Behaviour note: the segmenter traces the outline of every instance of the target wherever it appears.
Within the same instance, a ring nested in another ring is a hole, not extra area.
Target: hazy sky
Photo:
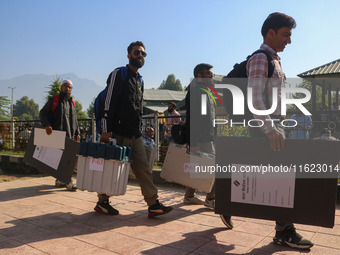
[[[292,44],[287,46],[285,52],[281,53],[283,69],[288,77],[296,77],[297,74],[339,58],[340,32],[340,20],[339,15],[340,1],[300,0],[276,1],[236,0],[212,1],[190,0],[154,1],[74,0],[0,0],[0,79],[6,79],[25,74],[58,74],[74,72],[79,77],[94,80],[99,86],[104,86],[107,76],[114,68],[127,64],[127,47],[131,41],[141,40],[145,43],[147,56],[145,65],[140,71],[144,78],[146,88],[158,87],[168,74],[174,73],[184,86],[189,83],[195,65],[202,62],[213,64],[215,74],[227,74],[235,63],[239,62],[259,47],[262,42],[260,30],[264,20],[272,12],[279,11],[294,17],[297,22],[297,28],[293,30]],[[0,94],[10,95],[8,87],[0,89]]]

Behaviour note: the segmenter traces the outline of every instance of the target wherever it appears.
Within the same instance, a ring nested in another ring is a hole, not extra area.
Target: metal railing
[[[12,122],[8,121],[0,121],[0,150],[8,150],[25,151],[28,143],[33,125],[41,122],[38,120],[31,121],[16,121]],[[168,116],[160,116],[156,113],[153,115],[143,116],[142,123],[142,132],[145,136],[146,127],[150,127],[154,128],[154,141],[158,149],[163,146],[167,146],[169,142],[169,139],[167,139],[166,128],[167,119],[180,117],[183,121],[185,116],[176,116],[172,117]],[[328,128],[331,132],[333,137],[340,139],[340,121],[312,121],[312,127],[309,131],[309,139],[313,139],[321,136],[321,129]],[[217,125],[216,131],[217,135],[228,136],[249,136],[248,129],[241,126],[230,127],[229,125]],[[81,140],[88,141],[93,135],[94,120],[88,119],[80,119],[79,121],[81,136]],[[292,137],[293,129],[288,128],[286,131],[286,136],[288,139]],[[216,118],[224,118],[223,116],[219,116]],[[159,156],[159,150],[157,154]]]
[[[21,151],[25,151],[32,131],[32,127],[37,123],[40,124],[40,120],[34,120],[30,121],[0,121],[0,149]],[[159,117],[157,113],[152,116],[143,116],[142,121],[142,132],[144,136],[147,126],[153,127],[155,132],[154,141],[157,146],[167,143],[166,136],[166,127],[167,119],[172,118],[177,118],[183,116],[167,117],[165,116]],[[80,132],[81,140],[85,141],[92,140],[95,124],[94,120],[90,119],[79,119],[78,121],[80,128]]]
[[[26,150],[28,142],[32,132],[32,128],[36,123],[40,124],[40,120],[34,120],[30,121],[0,121],[0,150],[5,150],[24,151]],[[78,121],[80,125],[81,134],[83,140],[88,140],[92,133],[88,129],[92,126],[91,119],[80,119]]]

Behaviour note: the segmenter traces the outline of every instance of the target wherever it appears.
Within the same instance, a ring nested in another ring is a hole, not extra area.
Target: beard
[[[131,56],[130,61],[129,59],[129,63],[133,66],[137,68],[141,68],[144,64],[144,59],[141,59],[135,58]]]
[[[60,96],[62,100],[67,100],[71,98],[71,93],[68,93],[62,92],[61,91]]]
[[[214,82],[213,78],[203,78],[199,81],[197,82],[201,83],[206,84],[210,86],[214,87],[215,82]]]
[[[214,78],[207,78],[209,79],[204,79],[205,83],[206,83],[211,86],[214,87],[215,83],[213,79]]]

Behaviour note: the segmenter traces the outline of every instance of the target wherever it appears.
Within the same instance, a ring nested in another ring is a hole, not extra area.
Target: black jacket
[[[66,137],[73,139],[75,136],[80,134],[79,127],[77,119],[76,110],[72,101],[72,97],[66,100],[61,92],[59,95],[59,103],[52,114],[52,106],[54,98],[55,97],[51,97],[40,111],[39,117],[43,127],[52,126],[52,129],[55,130],[66,131]]]
[[[111,72],[107,80],[107,87],[112,81],[114,84],[107,122],[107,131],[116,134],[131,138],[132,136],[139,137],[143,134],[141,133],[142,113],[143,106],[142,104],[144,88],[141,76],[139,73],[135,73],[129,69],[127,64],[127,74],[126,78],[122,80],[120,71],[119,69]]]
[[[213,127],[213,123],[215,116],[215,110],[214,103],[210,96],[205,93],[201,88],[208,89],[202,84],[198,82],[195,78],[192,83],[189,84],[188,92],[185,99],[186,107],[186,123],[187,137],[189,140],[187,141],[190,146],[197,146],[197,143],[201,143],[210,142],[214,140],[215,132],[215,128]],[[207,95],[207,115],[201,115],[201,95],[203,94]]]

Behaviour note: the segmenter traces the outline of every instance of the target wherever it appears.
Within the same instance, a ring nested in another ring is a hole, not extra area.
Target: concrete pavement
[[[109,216],[96,213],[93,209],[97,200],[96,194],[84,191],[69,192],[64,188],[54,188],[54,177],[44,177],[0,183],[0,254],[132,254],[250,254],[254,255],[285,254],[305,254],[340,255],[340,204],[337,205],[335,224],[333,229],[296,224],[299,233],[313,241],[315,245],[310,251],[300,251],[272,244],[272,238],[274,234],[274,222],[249,218],[233,217],[234,230],[226,230],[218,215],[207,208],[197,205],[186,205],[182,203],[184,188],[176,186],[164,185],[158,185],[160,201],[175,208],[171,213],[152,219],[147,218],[147,207],[141,195],[139,186],[134,182],[129,182],[126,195],[111,198],[112,205],[120,211],[120,216]]]

